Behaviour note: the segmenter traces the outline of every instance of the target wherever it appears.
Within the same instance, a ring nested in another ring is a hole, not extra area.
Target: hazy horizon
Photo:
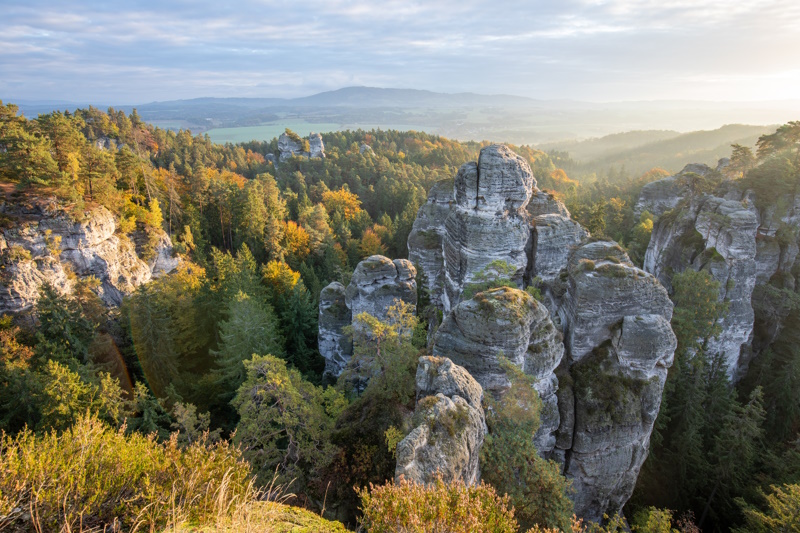
[[[516,95],[541,100],[575,100],[589,102],[656,101],[760,102],[796,100],[800,76],[800,5],[788,0],[758,0],[742,5],[716,0],[692,1],[577,0],[515,4],[480,0],[406,1],[373,2],[335,0],[305,3],[303,9],[273,1],[248,0],[230,6],[209,2],[139,2],[136,6],[87,0],[65,4],[51,0],[35,0],[5,7],[0,27],[0,98],[130,104],[204,97],[297,97],[352,86],[422,89],[436,92]]]

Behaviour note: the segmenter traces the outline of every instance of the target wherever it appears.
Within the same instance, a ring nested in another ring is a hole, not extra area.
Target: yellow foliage
[[[283,246],[289,255],[301,262],[307,257],[310,252],[310,237],[308,233],[302,226],[298,226],[294,221],[289,221],[285,223],[283,234]]]
[[[361,202],[357,195],[344,188],[334,191],[327,191],[322,194],[322,202],[329,214],[332,215],[337,212],[341,213],[345,220],[351,220],[355,218],[361,210]]]
[[[270,286],[279,293],[283,294],[291,291],[299,281],[300,277],[299,273],[292,270],[286,263],[274,260],[267,263],[263,268],[263,276],[265,283]]]

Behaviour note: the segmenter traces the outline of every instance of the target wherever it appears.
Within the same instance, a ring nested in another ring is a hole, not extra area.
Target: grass
[[[61,433],[34,434],[27,429],[14,436],[0,435],[0,530],[15,532],[92,532],[109,531],[144,532],[225,531],[233,533],[262,532],[347,531],[339,524],[326,521],[309,512],[282,505],[292,495],[284,494],[282,487],[256,488],[250,467],[242,458],[239,450],[225,441],[211,444],[202,439],[186,447],[178,446],[177,433],[168,442],[160,443],[153,438],[135,434],[127,435],[124,428],[114,429],[93,416],[84,416],[71,428]]]

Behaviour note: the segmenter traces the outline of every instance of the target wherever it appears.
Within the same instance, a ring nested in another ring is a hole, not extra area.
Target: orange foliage
[[[301,262],[307,257],[310,252],[310,237],[306,230],[302,227],[297,225],[294,221],[289,221],[285,223],[283,235],[283,245],[289,254]]]

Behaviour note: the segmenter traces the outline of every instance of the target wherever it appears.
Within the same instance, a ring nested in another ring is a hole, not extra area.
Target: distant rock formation
[[[500,365],[500,356],[505,358],[536,379],[535,387],[543,403],[542,424],[535,438],[538,451],[544,456],[548,456],[555,446],[555,432],[559,425],[559,417],[556,394],[558,382],[554,372],[560,363],[564,352],[561,335],[551,322],[547,309],[526,292],[511,288],[499,288],[477,294],[473,299],[462,301],[444,320],[435,337],[432,351],[435,356],[450,358],[454,363],[462,366],[480,383],[484,390],[492,393],[500,399],[511,383]]]
[[[409,260],[399,259],[393,261],[384,256],[373,255],[359,263],[347,288],[335,281],[323,289],[320,296],[319,313],[319,349],[326,362],[326,374],[336,377],[344,370],[352,355],[352,341],[343,333],[342,328],[353,323],[353,319],[361,313],[367,313],[381,320],[388,320],[387,310],[398,300],[416,307],[417,299],[416,270]]]
[[[318,133],[311,133],[307,141],[304,142],[299,136],[292,136],[286,133],[282,133],[278,138],[279,162],[283,162],[294,156],[299,156],[309,158],[325,158],[324,147],[322,136]],[[308,143],[307,150],[304,143]]]
[[[397,462],[395,477],[422,483],[432,483],[438,475],[446,482],[458,480],[470,485],[478,484],[480,478],[479,463],[479,454],[486,432],[485,416],[482,406],[483,389],[466,370],[446,358],[430,357],[420,357],[416,374],[417,403],[414,418],[417,425],[398,445],[396,450]]]
[[[148,263],[138,256],[134,244],[127,236],[116,234],[117,227],[113,214],[103,206],[84,212],[77,221],[54,204],[46,207],[3,206],[2,213],[19,222],[14,227],[3,229],[0,244],[5,270],[0,288],[0,313],[25,311],[35,306],[41,285],[48,283],[63,294],[69,294],[73,287],[70,271],[80,278],[93,276],[99,280],[98,295],[107,306],[119,306],[124,296],[134,291],[138,286],[177,268],[180,259],[173,257],[171,239],[165,234],[161,234]]]

